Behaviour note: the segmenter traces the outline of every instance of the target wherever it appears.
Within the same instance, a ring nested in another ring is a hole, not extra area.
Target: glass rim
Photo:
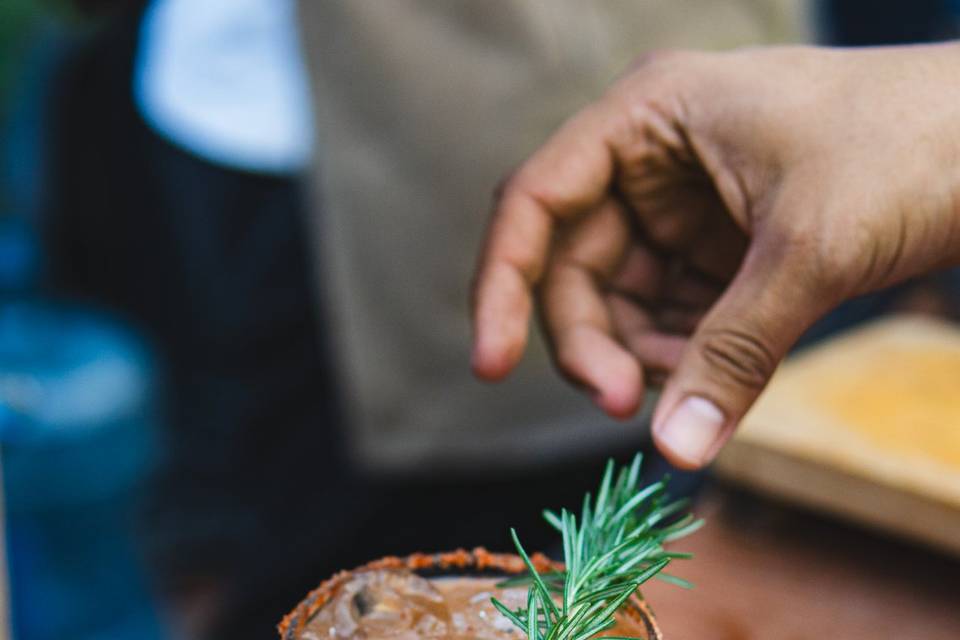
[[[334,595],[340,586],[359,573],[383,570],[407,570],[429,577],[449,576],[474,577],[489,577],[517,575],[526,571],[526,566],[521,558],[515,554],[495,553],[479,547],[472,550],[459,549],[454,551],[430,554],[416,553],[405,557],[389,556],[371,562],[351,570],[342,571],[329,578],[312,591],[291,611],[284,617],[277,627],[282,640],[297,640],[306,625]],[[637,591],[629,600],[629,607],[624,608],[625,615],[645,630],[645,640],[664,640],[650,607]],[[564,564],[552,560],[541,553],[534,553],[529,558],[538,572],[564,569]]]

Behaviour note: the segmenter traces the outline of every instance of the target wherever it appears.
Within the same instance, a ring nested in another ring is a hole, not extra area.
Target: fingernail
[[[677,456],[695,465],[701,465],[708,461],[707,457],[720,436],[725,420],[722,412],[713,402],[697,396],[690,396],[680,403],[657,431],[658,439]]]

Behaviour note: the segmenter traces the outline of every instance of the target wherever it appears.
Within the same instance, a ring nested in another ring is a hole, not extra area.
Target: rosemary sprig
[[[686,508],[688,500],[670,501],[666,493],[667,478],[643,488],[638,488],[642,457],[638,453],[630,466],[621,468],[614,481],[614,460],[609,461],[595,500],[588,493],[585,497],[578,525],[577,517],[565,509],[559,514],[544,510],[545,520],[562,534],[565,570],[538,574],[513,528],[511,533],[515,547],[528,568],[528,575],[504,581],[499,587],[529,584],[526,607],[511,610],[496,598],[492,599],[493,605],[531,640],[586,640],[614,625],[616,612],[643,583],[655,575],[686,588],[692,585],[681,579],[660,572],[672,559],[692,557],[688,554],[664,551],[663,544],[691,533],[703,524],[689,514],[668,525],[669,518]]]

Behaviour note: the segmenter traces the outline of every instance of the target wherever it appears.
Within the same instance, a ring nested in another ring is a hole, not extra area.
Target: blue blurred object
[[[13,632],[15,640],[138,640],[162,637],[136,546],[135,525],[137,506],[156,454],[151,407],[151,369],[146,352],[132,335],[104,316],[84,308],[45,300],[31,294],[37,272],[37,251],[25,224],[15,218],[0,218],[0,432]]]

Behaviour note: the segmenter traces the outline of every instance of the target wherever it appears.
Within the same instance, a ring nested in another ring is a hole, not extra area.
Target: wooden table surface
[[[960,560],[856,526],[723,487],[710,487],[694,510],[708,519],[705,527],[687,539],[672,544],[674,549],[696,553],[694,560],[676,561],[668,570],[697,584],[692,592],[655,580],[643,589],[660,622],[667,640],[786,640],[858,639],[960,640]]]
[[[716,474],[759,491],[840,515],[846,518],[939,547],[960,557],[960,324],[918,316],[889,316],[843,333],[792,356],[780,368],[731,441],[718,456]]]

